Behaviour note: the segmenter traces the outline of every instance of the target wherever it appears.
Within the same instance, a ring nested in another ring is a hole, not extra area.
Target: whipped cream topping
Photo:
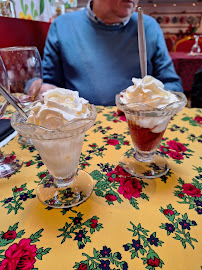
[[[128,87],[125,92],[121,92],[121,94],[120,99],[123,104],[127,104],[128,106],[133,107],[133,104],[136,103],[148,105],[153,108],[160,108],[168,104],[178,101],[177,97],[172,93],[168,91],[164,90],[164,84],[160,81],[151,76],[146,76],[142,79],[132,78],[132,81],[134,85]]]
[[[39,102],[34,105],[31,109],[27,122],[41,126],[51,130],[57,129],[62,127],[69,122],[75,119],[80,119],[87,118],[90,113],[88,106],[88,101],[83,98],[79,97],[79,93],[77,91],[73,91],[68,89],[59,88],[55,88],[47,91],[48,92],[43,93],[44,98],[44,102],[43,104]]]

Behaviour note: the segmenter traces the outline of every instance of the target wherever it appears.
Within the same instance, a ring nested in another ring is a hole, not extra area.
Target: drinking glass
[[[197,54],[201,52],[201,49],[199,45],[199,36],[198,35],[194,35],[195,41],[195,42],[191,49],[190,54],[195,55],[193,54]]]
[[[5,178],[11,175],[20,169],[23,163],[23,162],[21,159],[21,158],[14,156],[16,155],[10,154],[4,155],[2,151],[0,149],[0,179],[3,178]],[[9,90],[8,78],[6,69],[2,60],[0,56],[0,85],[5,89]],[[1,119],[5,112],[6,108],[8,104],[6,100],[5,102],[1,103],[0,104],[0,119]],[[0,100],[4,100],[2,96],[0,94]]]
[[[23,107],[27,106],[33,102],[34,98],[33,96],[26,95],[30,88],[36,88],[39,92],[42,82],[42,68],[40,55],[36,47],[10,47],[6,48],[0,48],[0,56],[1,56],[8,75],[8,79],[10,90],[16,101]],[[32,141],[29,139],[25,140],[22,136],[19,136],[18,142],[25,145],[32,145]]]
[[[161,108],[154,108],[147,105],[137,103],[123,104],[120,98],[122,94],[116,95],[116,104],[119,110],[125,114],[134,148],[134,151],[127,152],[121,157],[120,164],[128,173],[137,177],[151,179],[163,176],[167,173],[169,169],[169,165],[165,158],[164,158],[159,155],[155,154],[156,150],[157,149],[171,117],[175,114],[179,112],[187,104],[187,100],[184,94],[176,92],[171,92],[177,97],[178,101],[168,104]],[[122,93],[126,91],[124,90]]]
[[[79,119],[73,120],[61,128],[54,130],[50,130],[34,124],[25,123],[23,120],[21,115],[17,112],[12,115],[11,122],[12,127],[25,137],[32,139],[34,144],[49,172],[49,173],[39,184],[37,188],[37,195],[40,201],[46,205],[55,208],[68,208],[79,204],[86,200],[90,195],[93,189],[93,180],[89,174],[84,171],[77,169],[79,162],[81,152],[85,134],[85,132],[93,126],[96,118],[96,110],[94,105],[87,104],[90,112],[89,116],[84,119]]]

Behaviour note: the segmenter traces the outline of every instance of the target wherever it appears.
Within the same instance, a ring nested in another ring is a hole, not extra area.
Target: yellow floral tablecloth
[[[38,201],[35,191],[37,184],[47,173],[46,168],[34,147],[22,146],[18,143],[16,137],[1,149],[4,153],[11,153],[22,156],[25,165],[15,174],[8,178],[0,180],[0,260],[1,264],[0,269],[23,269],[58,270],[77,269],[81,270],[94,269],[125,269],[140,270],[144,269],[187,270],[198,270],[202,269],[202,151],[201,114],[202,110],[185,108],[171,120],[157,153],[167,158],[171,168],[167,175],[154,180],[136,179],[125,172],[118,166],[121,155],[132,148],[131,142],[124,116],[117,115],[115,107],[97,107],[98,113],[95,126],[87,132],[80,159],[79,167],[89,173],[94,178],[94,191],[88,200],[80,205],[68,210],[51,209]]]

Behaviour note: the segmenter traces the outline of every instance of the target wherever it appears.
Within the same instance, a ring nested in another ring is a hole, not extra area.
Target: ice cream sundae
[[[66,133],[66,132],[71,131],[75,128],[80,127],[81,123],[74,121],[80,119],[86,119],[90,115],[89,104],[87,100],[79,97],[78,92],[59,88],[48,90],[43,94],[44,98],[44,103],[37,102],[31,109],[27,122],[47,129]],[[34,144],[51,174],[58,178],[71,178],[77,169],[85,133],[79,133],[74,138],[68,137],[64,134],[64,138],[60,138],[47,140],[42,140],[40,138],[33,138]],[[36,136],[41,134],[41,130]],[[73,167],[75,171],[71,171]]]
[[[133,84],[116,96],[116,103],[119,110],[125,113],[130,133],[135,150],[135,158],[142,162],[148,162],[153,159],[153,155],[157,148],[160,142],[172,115],[180,111],[186,104],[186,97],[181,93],[177,93],[165,90],[164,88],[164,84],[151,76],[146,76],[142,79],[133,78],[132,80]]]
[[[142,79],[132,78],[133,85],[129,87],[124,91],[120,95],[120,102],[128,106],[128,108],[137,112],[142,110],[145,111],[150,111],[153,109],[158,109],[160,110],[169,104],[177,102],[179,100],[175,94],[165,90],[163,83],[156,79],[151,76],[147,76]],[[153,117],[153,116],[139,116],[135,118],[128,115],[128,124],[133,143],[136,148],[142,151],[150,151],[157,148],[165,131],[171,116],[170,115],[160,116]]]
[[[96,117],[96,110],[94,105],[89,104],[89,102],[83,98],[79,97],[78,92],[60,88],[56,88],[47,91],[43,94],[44,98],[44,102],[38,102],[29,108],[30,109],[28,118],[25,124],[18,113],[14,113],[12,117],[12,126],[23,136],[27,138],[31,138],[43,161],[54,180],[54,184],[56,188],[63,188],[74,184],[77,171],[81,152],[84,139],[85,133],[94,124]],[[56,203],[62,207],[68,207],[60,199],[60,203]],[[75,189],[76,197],[79,193],[79,186],[77,182],[77,188]],[[52,193],[57,194],[52,186]],[[50,194],[42,196],[44,197],[51,196]],[[93,189],[92,184],[88,187]],[[81,198],[81,197],[77,200],[77,204]],[[59,202],[59,198],[57,198],[56,202]],[[40,193],[44,193],[41,190]],[[44,202],[44,199],[40,200]]]

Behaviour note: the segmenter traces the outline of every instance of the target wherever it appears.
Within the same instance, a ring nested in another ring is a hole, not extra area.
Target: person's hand
[[[39,80],[35,80],[30,87],[27,93],[27,95],[32,96],[33,101],[38,100],[43,100],[43,98],[42,94],[48,90],[51,89],[56,88],[56,86],[51,84],[42,84],[42,80],[40,78]]]

